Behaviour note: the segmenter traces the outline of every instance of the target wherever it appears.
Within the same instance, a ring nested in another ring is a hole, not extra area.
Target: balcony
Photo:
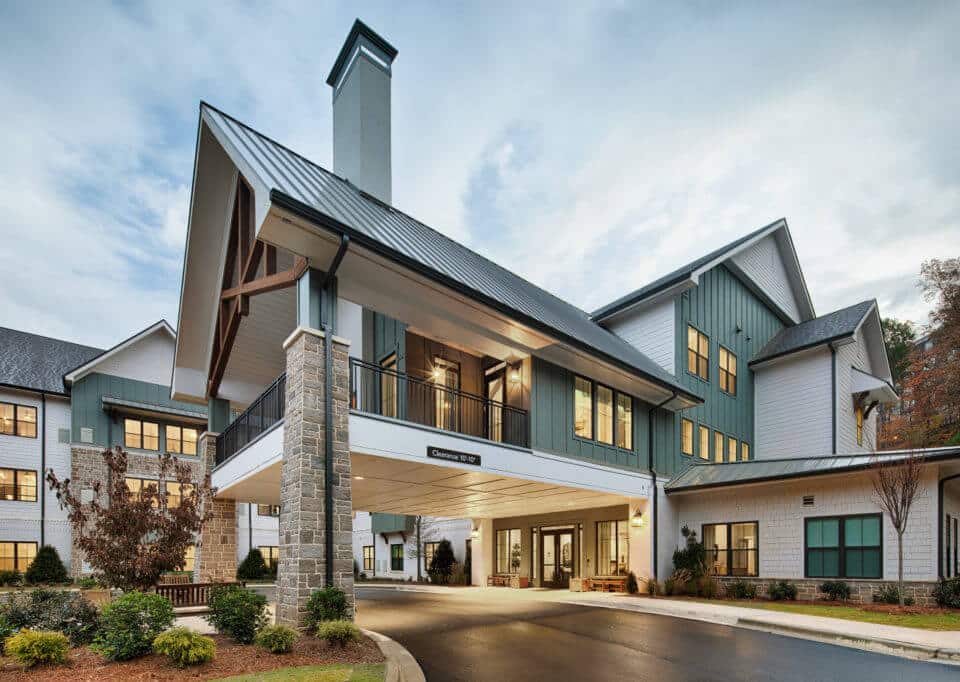
[[[417,378],[401,372],[357,359],[350,358],[350,382],[351,408],[362,412],[397,419],[443,430],[516,446],[529,447],[529,423],[528,411],[476,395],[427,379]]]
[[[215,464],[219,465],[241,450],[283,419],[285,411],[286,374],[282,374],[228,426],[217,436]]]

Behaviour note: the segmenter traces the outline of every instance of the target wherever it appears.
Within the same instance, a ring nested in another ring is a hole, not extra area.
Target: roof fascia
[[[784,219],[776,221],[750,239],[726,251],[710,261],[693,271],[691,276],[698,281],[700,276],[717,266],[754,245],[764,238],[782,227],[786,227],[786,223]]]
[[[892,371],[890,366],[883,339],[883,332],[882,319],[880,318],[878,304],[875,299],[870,308],[865,314],[857,326],[856,331],[858,334],[868,319],[872,316],[876,324],[874,333],[872,335],[872,345],[877,348],[882,349],[877,352],[883,364],[884,374],[879,377],[889,384],[892,379]]]
[[[176,334],[167,322],[162,319],[107,350],[80,366],[72,370],[64,375],[64,383],[69,385],[89,374],[95,367],[111,357],[136,344],[143,339],[162,329],[176,342]]]
[[[816,318],[816,313],[812,300],[793,240],[789,227],[784,218],[783,223],[784,230],[781,234],[781,238],[786,241],[789,252],[789,261],[795,271],[797,282],[800,286],[802,296],[801,303],[805,306],[808,317],[800,321],[812,320]]]
[[[640,299],[635,302],[608,315],[592,318],[596,323],[605,325],[630,314],[640,312],[656,305],[668,299],[673,299],[684,292],[697,286],[698,282],[692,277],[686,277],[664,289],[659,291],[648,297]]]
[[[802,346],[778,353],[758,361],[752,361],[748,362],[748,366],[754,369],[766,366],[775,361],[786,357],[814,349],[821,346],[829,345],[834,347],[838,347],[849,344],[855,341],[853,334],[844,334],[829,338],[806,344]]]

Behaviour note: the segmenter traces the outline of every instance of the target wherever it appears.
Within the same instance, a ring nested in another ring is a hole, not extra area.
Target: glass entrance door
[[[545,587],[564,588],[569,587],[569,581],[574,572],[574,529],[564,529],[562,530],[546,530],[541,533],[541,547],[543,584]]]
[[[505,374],[503,369],[486,377],[487,416],[486,430],[488,439],[500,442],[503,438],[503,413],[502,405],[505,401]]]

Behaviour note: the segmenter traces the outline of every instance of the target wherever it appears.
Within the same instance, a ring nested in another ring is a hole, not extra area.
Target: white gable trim
[[[161,330],[168,334],[172,340],[176,342],[176,334],[170,325],[165,320],[161,320],[94,358],[85,364],[73,370],[65,375],[64,380],[69,385],[81,379],[92,372],[103,363],[130,347],[138,343],[145,338]]]

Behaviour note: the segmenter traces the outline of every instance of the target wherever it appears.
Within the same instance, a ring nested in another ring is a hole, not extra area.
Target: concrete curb
[[[386,665],[385,682],[425,682],[425,677],[420,666],[410,652],[397,642],[386,636],[371,630],[362,629],[363,633],[375,641],[386,659]]]

